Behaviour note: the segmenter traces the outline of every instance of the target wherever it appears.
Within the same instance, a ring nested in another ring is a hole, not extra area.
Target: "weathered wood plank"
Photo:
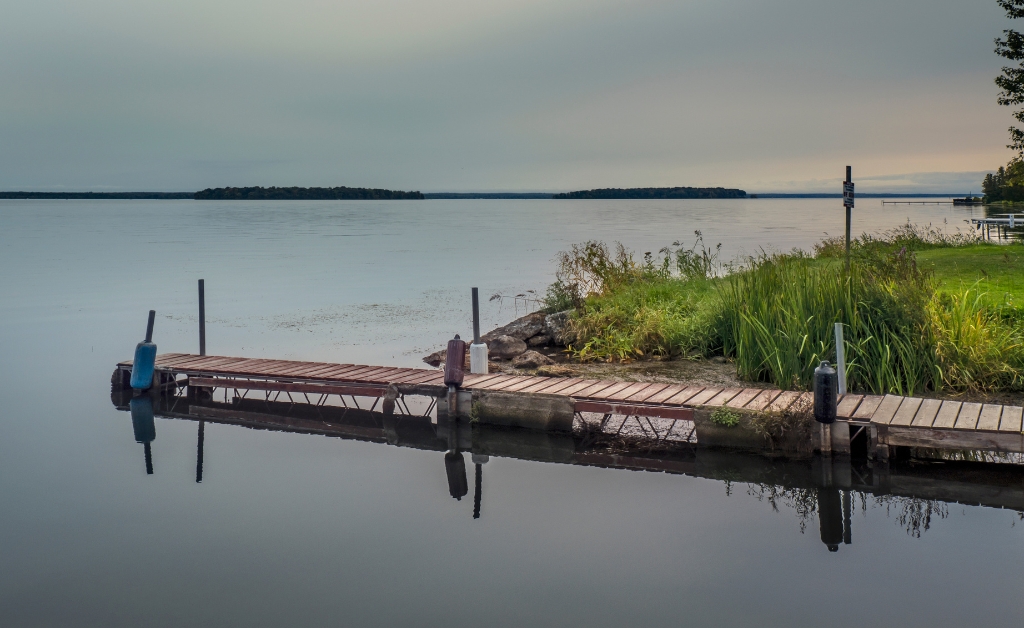
[[[783,392],[782,391],[769,389],[760,392],[749,402],[744,407],[745,409],[755,411],[762,411]]]
[[[990,404],[983,404],[977,424],[976,429],[986,431],[998,431],[1003,408],[1002,405]]]
[[[646,387],[627,398],[626,401],[631,402],[643,402],[669,386],[669,384],[659,383],[651,383]]]
[[[888,425],[902,403],[904,398],[897,395],[886,395],[882,400],[878,407],[872,415],[870,421],[875,424]]]
[[[706,389],[702,386],[686,386],[683,390],[664,401],[663,403],[677,405],[682,405]]]
[[[730,407],[741,408],[746,405],[762,392],[762,389],[751,388],[747,389],[744,389],[738,394],[728,401],[726,405]]]
[[[865,395],[851,418],[856,419],[869,421],[883,399],[883,396]]]
[[[896,425],[907,426],[911,424],[923,400],[921,398],[907,397],[902,402],[890,422],[891,425]]]
[[[687,386],[673,384],[666,387],[666,388],[645,400],[648,403],[665,403],[669,399],[684,391]]]
[[[508,380],[502,381],[486,386],[486,390],[495,391],[504,391],[509,388],[532,378],[521,376],[511,376]]]
[[[537,392],[542,392],[545,394],[550,394],[565,395],[564,391],[575,385],[580,384],[586,381],[594,381],[581,378],[559,378],[560,381],[556,381],[550,386],[540,389],[531,389]]]
[[[902,446],[947,449],[975,449],[1005,452],[1022,452],[1022,434],[971,430],[922,428],[888,425],[886,440],[890,446]]]
[[[696,406],[697,405],[703,405],[708,401],[723,391],[723,389],[718,387],[709,387],[698,393],[686,401],[686,405]]]
[[[615,384],[597,392],[586,395],[586,398],[597,399],[607,399],[616,398],[617,393],[633,385],[631,382],[619,382]],[[585,395],[576,395],[582,397]]]
[[[943,401],[932,425],[935,428],[953,428],[960,411],[962,402],[947,400]]]
[[[837,405],[837,417],[842,418],[851,418],[864,397],[862,395],[846,394]]]
[[[516,379],[518,376],[506,375],[500,375],[500,376],[479,384],[474,384],[472,388],[480,390],[490,390],[494,387],[504,384]]]
[[[597,392],[604,388],[612,385],[616,382],[608,380],[591,380],[587,379],[578,384],[562,390],[560,394],[571,396],[584,396],[589,393],[593,392]]]
[[[999,431],[1004,432],[1015,432],[1020,433],[1022,430],[1022,414],[1024,414],[1024,409],[1020,406],[1004,406],[1000,424]]]
[[[582,381],[582,379],[578,378],[550,377],[545,377],[545,381],[539,382],[531,385],[520,391],[527,393],[535,393],[554,394],[556,390],[567,387],[577,382]]]
[[[978,419],[980,415],[982,404],[973,402],[965,402],[962,405],[958,416],[954,425],[954,429],[969,430],[974,430],[977,425]]]
[[[531,377],[522,382],[514,384],[503,389],[506,392],[516,392],[533,385],[547,382],[547,378],[537,376],[539,377]]]
[[[931,427],[943,401],[936,399],[924,399],[921,404],[911,424],[916,427]]]
[[[728,388],[721,391],[718,395],[707,401],[704,405],[711,406],[723,406],[730,400],[742,392],[742,388]]]
[[[783,391],[767,406],[768,410],[774,412],[782,412],[790,408],[799,398],[802,393],[795,391]]]
[[[624,401],[635,394],[641,392],[647,388],[649,388],[651,384],[648,382],[643,382],[641,383],[635,383],[620,391],[615,394],[614,398],[618,400]]]

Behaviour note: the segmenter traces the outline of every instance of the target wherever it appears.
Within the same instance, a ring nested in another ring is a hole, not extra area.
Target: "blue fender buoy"
[[[139,396],[131,399],[129,404],[134,436],[137,443],[148,443],[155,440],[155,424],[154,411],[152,399],[148,396]]]
[[[153,475],[153,469],[151,444],[155,439],[155,426],[153,402],[151,397],[147,395],[132,398],[129,403],[133,429],[136,442],[143,444],[146,469],[147,475]]]
[[[138,344],[135,351],[130,382],[131,388],[141,390],[149,389],[152,384],[157,346],[152,341],[153,330],[155,318],[155,311],[150,309],[145,340]]]

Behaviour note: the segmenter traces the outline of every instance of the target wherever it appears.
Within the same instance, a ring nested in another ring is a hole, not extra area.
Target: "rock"
[[[525,369],[531,369],[554,364],[553,360],[536,351],[528,350],[512,360],[512,366],[516,368]]]
[[[527,351],[527,345],[523,340],[507,335],[499,335],[486,341],[489,357],[493,359],[508,359],[513,358]]]
[[[575,340],[568,324],[572,311],[571,309],[546,316],[545,321],[545,334],[549,336],[554,344],[566,346]]]
[[[433,353],[423,358],[423,361],[429,365],[435,367],[439,367],[443,365],[446,359],[447,353],[446,348]],[[464,360],[465,367],[468,373],[470,362],[470,354],[467,348]]]
[[[574,372],[572,368],[564,365],[553,364],[539,367],[536,372],[537,376],[558,377],[570,377],[574,375]]]
[[[446,357],[446,350],[440,350],[429,355],[423,358],[424,362],[431,366],[436,367],[440,366],[444,361]]]
[[[545,314],[538,312],[520,318],[506,325],[493,330],[482,336],[481,339],[490,346],[490,340],[501,336],[509,336],[519,340],[524,341],[543,332],[545,328]]]
[[[550,343],[551,337],[545,334],[541,334],[528,339],[527,344],[531,347],[546,345]]]

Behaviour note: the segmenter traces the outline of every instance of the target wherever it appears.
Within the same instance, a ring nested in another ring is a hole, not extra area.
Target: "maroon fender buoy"
[[[466,343],[457,334],[455,338],[448,343],[444,371],[444,384],[447,386],[461,387],[464,380]]]

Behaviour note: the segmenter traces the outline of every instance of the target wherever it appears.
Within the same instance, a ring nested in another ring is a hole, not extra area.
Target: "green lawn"
[[[1024,245],[1018,244],[1005,245],[979,244],[967,247],[937,248],[918,251],[917,259],[920,266],[934,271],[939,290],[943,292],[961,292],[978,282],[978,288],[986,294],[985,300],[994,305],[1008,304],[1020,307],[1024,305]]]

